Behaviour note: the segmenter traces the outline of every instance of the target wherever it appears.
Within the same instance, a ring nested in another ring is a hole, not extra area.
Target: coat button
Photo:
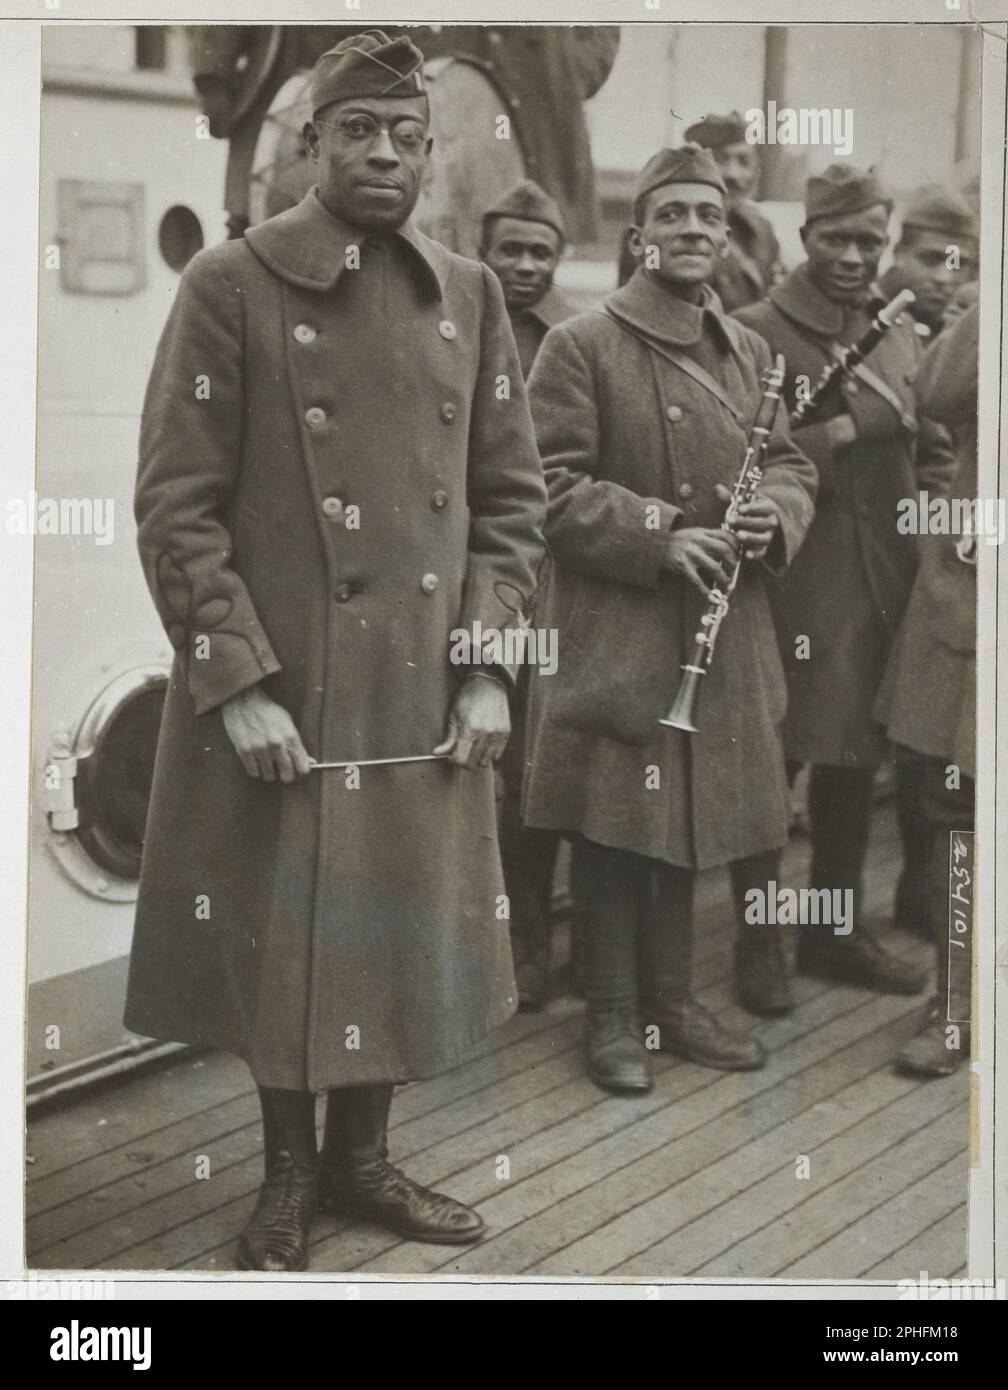
[[[681,408],[674,405],[667,407],[665,413],[668,420],[673,423],[681,422],[683,416],[683,412]]]
[[[432,507],[436,510],[442,510],[447,506],[448,500],[448,495],[446,491],[439,489],[432,494],[431,501]]]
[[[353,594],[353,590],[349,584],[343,583],[336,588],[335,593],[335,598],[342,603],[349,601]]]
[[[434,594],[438,587],[439,582],[438,576],[432,573],[429,573],[424,575],[421,581],[421,588],[424,593],[428,595]]]
[[[308,427],[314,430],[322,427],[326,422],[326,413],[321,407],[311,407],[305,413],[305,420]]]
[[[454,420],[457,412],[455,405],[449,402],[445,402],[440,408],[440,417],[443,422],[450,423]]]
[[[849,379],[845,384],[845,390],[848,395],[855,395],[858,393],[859,387],[857,382]]]
[[[322,503],[322,510],[327,517],[336,518],[342,514],[343,510],[343,503],[341,499],[337,497],[330,496],[325,498]]]
[[[306,344],[313,342],[317,335],[315,328],[308,324],[304,323],[300,323],[294,328],[293,333],[294,337],[299,343]]]
[[[457,335],[457,328],[451,320],[445,319],[438,324],[439,332],[444,339],[449,340],[453,340]]]
[[[687,500],[693,496],[694,490],[693,486],[687,482],[685,482],[678,487],[678,494],[682,499]]]

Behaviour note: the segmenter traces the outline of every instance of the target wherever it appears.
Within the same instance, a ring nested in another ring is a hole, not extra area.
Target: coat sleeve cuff
[[[194,647],[189,651],[188,684],[197,716],[213,711],[238,694],[280,670],[280,664],[270,649],[258,650],[242,635],[228,632],[217,632],[207,635],[208,653],[203,656],[197,654]]]

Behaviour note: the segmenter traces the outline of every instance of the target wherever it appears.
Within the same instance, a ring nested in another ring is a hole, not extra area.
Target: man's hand
[[[765,555],[780,526],[779,508],[771,498],[758,493],[751,502],[740,504],[732,531],[743,548],[746,559],[760,559]],[[719,499],[727,504],[731,499],[731,491],[725,486],[717,483],[715,491]]]
[[[285,784],[310,773],[311,763],[296,727],[288,712],[264,693],[259,686],[252,686],[225,702],[221,707],[224,727],[248,775],[272,782],[278,777]]]
[[[712,587],[729,583],[737,554],[736,546],[729,534],[719,529],[688,527],[674,530],[669,539],[664,565],[665,569],[688,580],[706,596]]]
[[[489,766],[500,757],[506,746],[511,729],[507,695],[503,686],[494,679],[470,676],[459,686],[449,716],[447,738],[432,751],[436,754],[449,754],[452,762],[470,770]]]

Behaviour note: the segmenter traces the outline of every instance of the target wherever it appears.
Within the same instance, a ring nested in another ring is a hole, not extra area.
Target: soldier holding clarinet
[[[792,777],[802,764],[811,764],[809,803],[812,843],[811,888],[853,892],[854,926],[847,936],[805,925],[798,936],[798,969],[803,973],[844,980],[884,992],[914,993],[925,985],[922,973],[886,952],[871,933],[861,909],[861,880],[867,847],[874,775],[886,749],[882,728],[872,719],[872,707],[917,566],[917,537],[896,533],[897,502],[921,488],[942,486],[953,460],[945,432],[917,415],[911,382],[922,351],[911,325],[884,311],[875,329],[871,326],[884,302],[874,286],[893,203],[873,174],[838,163],[808,181],[803,241],[808,257],[763,302],[738,311],[737,318],[787,358],[786,398],[794,412],[795,440],[815,463],[821,480],[815,518],[798,561],[770,592],[789,690],[784,740]],[[760,1013],[788,1003],[786,977],[776,927],[749,928],[769,936],[762,960],[777,956],[778,966],[769,976],[751,975],[748,1004]],[[862,362],[849,361],[810,408],[800,400],[842,353],[870,333],[877,343]],[[905,847],[914,852],[913,807],[907,796],[901,809]]]
[[[656,153],[638,179],[629,243],[639,266],[629,282],[595,310],[550,330],[530,377],[530,400],[550,498],[545,534],[554,560],[538,621],[560,631],[560,661],[554,676],[532,679],[524,816],[531,826],[562,831],[572,837],[572,893],[584,923],[588,1064],[593,1079],[608,1090],[643,1091],[650,1085],[645,1039],[707,1066],[742,1069],[761,1066],[765,1056],[757,1040],[728,1030],[693,998],[693,885],[697,870],[729,863],[738,904],[752,885],[767,886],[787,835],[788,793],[778,725],[784,713],[785,689],[763,579],[791,562],[812,518],[816,472],[787,437],[779,411],[769,438],[757,497],[740,505],[733,532],[721,528],[763,394],[771,356],[761,339],[725,316],[709,282],[728,242],[724,182],[710,153],[689,145]],[[748,553],[705,685],[700,731],[691,735],[661,727],[712,587],[729,584],[740,545]]]

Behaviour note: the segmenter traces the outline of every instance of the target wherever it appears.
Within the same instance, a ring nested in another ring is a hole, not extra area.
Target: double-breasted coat
[[[945,489],[955,462],[947,432],[917,412],[912,384],[922,351],[912,326],[907,321],[890,329],[864,363],[894,401],[861,380],[848,383],[811,423],[795,431],[795,440],[817,466],[820,482],[815,519],[796,563],[769,589],[788,686],[788,713],[783,732],[788,760],[844,766],[875,766],[886,751],[884,732],[871,714],[894,637],[905,610],[918,561],[917,537],[897,532],[898,503],[923,488]],[[737,311],[736,317],[764,338],[774,353],[783,353],[787,361],[786,398],[790,410],[795,406],[799,376],[815,385],[831,358],[831,343],[856,339],[881,301],[873,297],[866,311],[850,319],[814,285],[803,263],[761,302]],[[843,410],[853,416],[858,436],[851,446],[832,447],[825,422]]]
[[[778,728],[785,710],[785,685],[765,593],[763,563],[745,564],[702,688],[698,733],[690,735],[662,727],[706,603],[698,589],[662,569],[673,525],[718,527],[726,512],[714,486],[735,484],[762,392],[761,377],[771,360],[763,340],[723,315],[711,290],[698,307],[675,298],[639,271],[598,310],[583,314],[549,331],[530,376],[530,397],[550,500],[545,533],[552,562],[536,625],[558,629],[560,662],[554,675],[531,674],[523,812],[530,825],[580,833],[597,842],[690,868],[704,868],[781,846],[787,835],[787,789]],[[770,440],[763,490],[779,507],[782,527],[766,559],[774,566],[790,563],[812,518],[816,471],[788,439],[779,418]],[[663,355],[668,348],[692,359],[714,378],[728,405]]]
[[[520,369],[499,283],[483,266],[456,256],[412,229],[364,243],[328,213],[313,189],[298,206],[195,258],[183,275],[155,357],[143,415],[136,503],[140,552],[149,586],[176,652],[161,730],[141,876],[126,1009],[126,1025],[140,1034],[219,1046],[245,1057],[260,1085],[307,1089],[414,1078],[440,1071],[516,1007],[494,821],[493,770],[470,771],[441,763],[359,769],[359,788],[343,771],[316,771],[291,786],[248,777],[223,727],[221,703],[256,682],[290,713],[312,759],[330,761],[427,754],[442,740],[461,672],[449,661],[451,629],[511,625],[530,603],[541,558],[545,493]]]
[[[956,763],[967,777],[976,778],[976,547],[986,543],[981,537],[965,546],[960,531],[949,534],[925,534],[921,540],[921,562],[903,623],[896,640],[875,710],[875,717],[886,726],[891,740],[922,754]],[[946,329],[924,355],[914,386],[921,405],[953,432],[959,467],[948,498],[970,501],[977,496],[977,411],[978,309],[974,305],[953,325]]]

